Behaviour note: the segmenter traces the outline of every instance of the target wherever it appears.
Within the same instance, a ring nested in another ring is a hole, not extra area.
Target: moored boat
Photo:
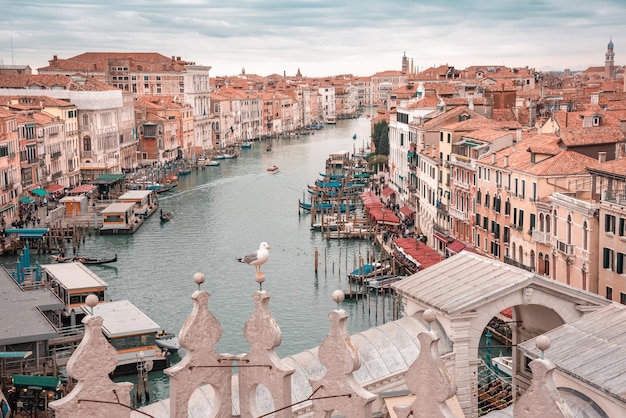
[[[373,262],[375,263],[366,264],[356,269],[351,273],[348,274],[348,278],[351,279],[364,280],[371,279],[377,277],[381,277],[387,275],[391,269],[391,266],[387,263]]]
[[[91,309],[85,305],[81,306],[85,314],[91,314],[102,317],[103,321],[102,328],[103,333],[110,343],[118,351],[118,364],[112,375],[116,376],[137,373],[138,363],[150,364],[148,370],[161,370],[169,367],[170,363],[169,351],[163,349],[156,344],[157,334],[161,328],[151,319],[128,300],[104,302],[97,305]]]
[[[513,362],[511,356],[504,356],[502,355],[492,358],[492,365],[495,370],[507,376],[512,376],[513,372]]]
[[[204,165],[207,166],[219,166],[220,164],[220,162],[216,160],[207,160]]]
[[[279,171],[279,167],[275,165],[273,165],[267,169],[267,173],[272,174],[274,174],[278,172]]]
[[[155,342],[157,346],[164,350],[166,350],[172,354],[180,349],[180,345],[178,339],[175,334],[167,332],[164,330],[160,331],[155,338]]]

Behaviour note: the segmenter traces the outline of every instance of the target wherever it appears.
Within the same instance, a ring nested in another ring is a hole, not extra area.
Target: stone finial
[[[514,405],[513,416],[517,418],[551,417],[558,418],[572,418],[575,416],[569,407],[561,397],[555,386],[552,374],[555,368],[554,364],[550,360],[542,359],[536,359],[529,363],[533,376],[531,385],[527,391],[522,395]]]
[[[49,404],[55,412],[55,416],[59,418],[86,416],[94,418],[115,417],[130,417],[131,408],[130,403],[130,392],[134,384],[128,382],[116,383],[110,380],[109,374],[115,370],[118,362],[118,353],[107,341],[102,332],[103,319],[98,316],[86,315],[81,322],[85,325],[85,334],[79,346],[69,360],[67,366],[68,375],[79,382],[68,395]]]
[[[93,308],[99,303],[99,299],[97,295],[93,294],[89,294],[85,299],[85,304],[90,308],[90,312],[93,316]]]
[[[231,370],[228,366],[231,360],[226,360],[213,348],[222,335],[221,326],[219,322],[208,309],[208,301],[210,296],[208,292],[197,290],[192,294],[193,306],[192,312],[181,329],[179,336],[180,346],[188,350],[181,362],[165,370],[166,374],[170,376],[170,416],[174,418],[187,418],[188,402],[193,392],[202,384],[211,384],[216,393],[214,410],[215,416],[232,416],[232,406]]]
[[[418,356],[408,370],[405,379],[409,389],[416,397],[410,406],[395,406],[394,409],[398,417],[417,416],[451,418],[456,416],[448,406],[446,400],[454,396],[456,389],[450,374],[445,366],[437,348],[438,336],[432,331],[420,332],[417,337],[420,343],[420,350]],[[424,316],[434,320],[433,316],[425,312]]]
[[[354,378],[353,373],[361,367],[361,358],[348,333],[346,324],[348,316],[346,312],[338,309],[330,312],[331,328],[327,337],[318,350],[318,358],[326,370],[326,374],[319,378],[315,378],[310,380],[313,391],[311,398],[315,417],[327,417],[334,411],[339,411],[345,416],[361,418],[362,417],[372,417],[372,404],[376,396],[361,387]]]
[[[535,343],[538,349],[541,350],[541,357],[543,360],[544,356],[544,352],[551,346],[551,342],[548,336],[544,335],[540,335],[535,339]]]
[[[274,350],[282,342],[282,334],[269,308],[270,293],[263,291],[256,291],[254,295],[254,311],[244,327],[244,336],[251,346],[250,352],[243,356],[239,370],[239,382],[240,410],[241,416],[255,416],[254,411],[268,413],[285,407],[291,404],[291,376],[295,370],[283,363]],[[262,384],[273,397],[266,405],[258,405],[255,387]],[[274,414],[274,416],[287,418],[292,416],[291,409],[287,408]]]
[[[205,275],[199,272],[198,272],[193,275],[194,284],[195,282],[198,286],[198,290],[200,290],[200,286],[205,282]]]

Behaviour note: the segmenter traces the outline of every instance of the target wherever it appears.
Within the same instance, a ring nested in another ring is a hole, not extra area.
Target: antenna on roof
[[[12,31],[11,33],[11,60],[12,58],[11,62],[13,66],[14,65],[14,61],[13,50],[14,52],[13,45],[13,40]]]

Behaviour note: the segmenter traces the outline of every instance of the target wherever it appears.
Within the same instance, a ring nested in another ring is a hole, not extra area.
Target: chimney
[[[522,131],[519,127],[516,131],[516,141],[514,141],[518,143],[521,142],[522,138]]]
[[[509,155],[505,155],[504,158],[504,168],[507,168],[509,164]]]
[[[626,119],[622,119],[621,121],[620,119],[620,130],[624,133],[626,133]]]
[[[491,164],[495,164],[496,162],[496,153],[494,152],[492,152],[491,157]]]
[[[601,163],[606,162],[606,158],[607,152],[598,152],[598,161]]]

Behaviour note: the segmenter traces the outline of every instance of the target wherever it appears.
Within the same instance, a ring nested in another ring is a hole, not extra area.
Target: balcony
[[[459,181],[455,181],[454,183],[454,187],[460,189],[465,189],[463,190],[469,191],[470,185],[469,187],[469,183]]]
[[[572,244],[568,244],[563,241],[557,239],[556,242],[556,246],[558,251],[565,255],[569,256],[573,256],[574,254],[574,245]]]
[[[62,154],[61,151],[56,151],[51,154],[51,158],[54,159],[60,158]]]
[[[445,236],[449,236],[449,230],[437,224],[433,224],[433,230]]]
[[[551,234],[547,232],[541,231],[535,229],[535,230],[532,231],[532,240],[540,244],[550,245],[551,241]]]
[[[506,256],[504,256],[504,262],[507,264],[512,265],[519,268],[532,272],[534,271],[534,269],[523,264]]]
[[[450,215],[451,216],[457,219],[464,221],[468,221],[470,216],[469,213],[467,213],[453,207],[449,207],[448,211]]]

